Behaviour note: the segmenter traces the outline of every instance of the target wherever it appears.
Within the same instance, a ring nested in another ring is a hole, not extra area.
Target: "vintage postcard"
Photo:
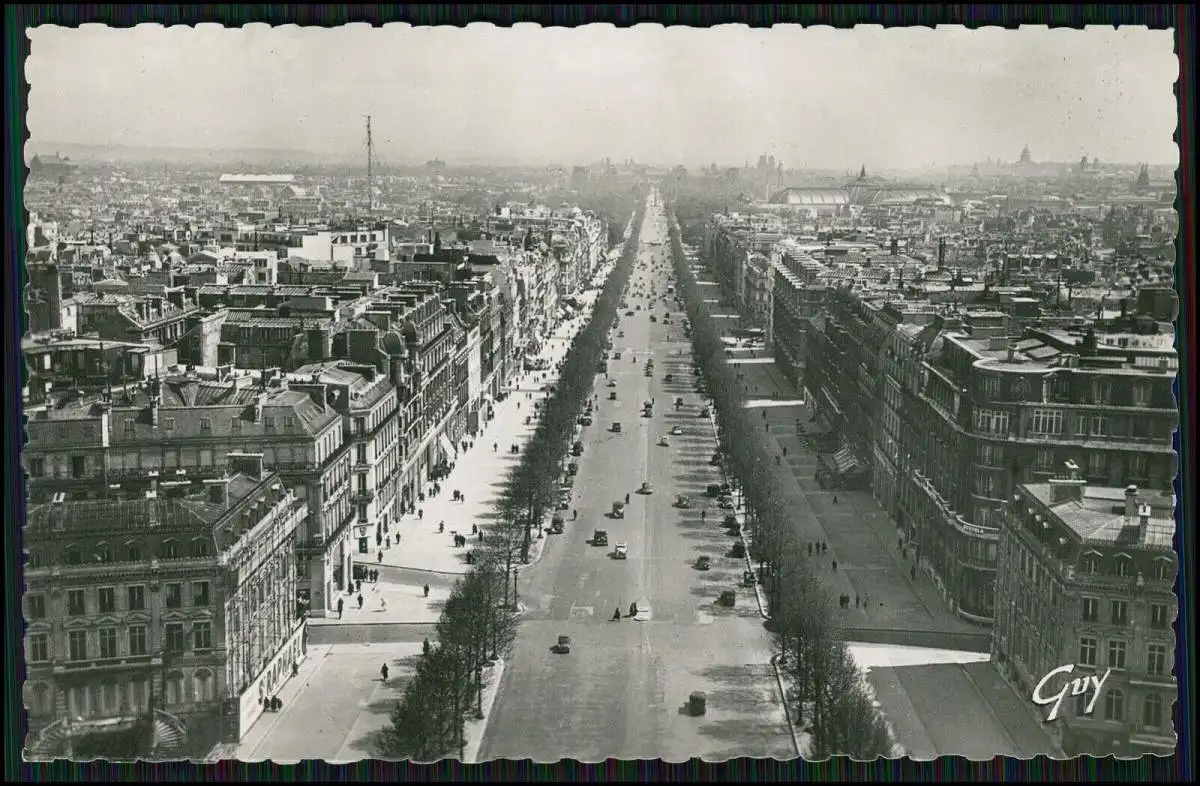
[[[27,151],[25,466],[28,476],[23,606],[27,759],[393,760],[825,758],[1168,755],[1175,751],[1175,381],[1176,59],[1170,30],[685,28],[254,26],[31,28]]]

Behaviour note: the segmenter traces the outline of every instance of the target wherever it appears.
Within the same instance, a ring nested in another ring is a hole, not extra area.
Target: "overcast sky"
[[[430,158],[581,164],[607,157],[665,164],[739,164],[766,152],[790,166],[879,169],[1016,158],[1026,142],[1037,160],[1077,160],[1083,153],[1109,161],[1175,164],[1179,153],[1171,138],[1178,118],[1172,87],[1178,75],[1172,32],[1133,28],[1073,30],[860,29],[636,28],[503,29],[477,24],[465,29],[351,26],[339,29],[250,26],[241,29],[141,26],[132,30],[92,26],[31,28],[32,52],[25,69],[31,86],[28,123],[33,141],[199,148],[289,148],[356,157],[364,146],[364,115],[371,114],[379,159],[399,163]]]

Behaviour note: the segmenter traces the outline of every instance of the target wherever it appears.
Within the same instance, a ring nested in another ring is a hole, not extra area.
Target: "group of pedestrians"
[[[869,595],[865,595],[861,597],[856,593],[852,596],[848,592],[839,596],[839,604],[841,609],[849,609],[851,599],[853,596],[853,602],[856,609],[861,608],[865,611],[869,606]]]

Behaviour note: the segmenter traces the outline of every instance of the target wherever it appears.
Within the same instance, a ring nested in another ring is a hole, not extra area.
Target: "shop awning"
[[[845,446],[834,454],[834,462],[836,469],[839,474],[846,474],[858,470],[858,462],[852,450]]]
[[[452,460],[455,455],[454,447],[447,435],[443,433],[439,438],[439,442],[445,454],[444,459],[448,461]]]

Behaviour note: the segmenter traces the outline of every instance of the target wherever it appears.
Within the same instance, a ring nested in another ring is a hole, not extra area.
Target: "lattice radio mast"
[[[373,142],[371,124],[371,116],[366,114],[367,169],[368,212],[369,217],[373,217],[374,208],[373,197]]]

